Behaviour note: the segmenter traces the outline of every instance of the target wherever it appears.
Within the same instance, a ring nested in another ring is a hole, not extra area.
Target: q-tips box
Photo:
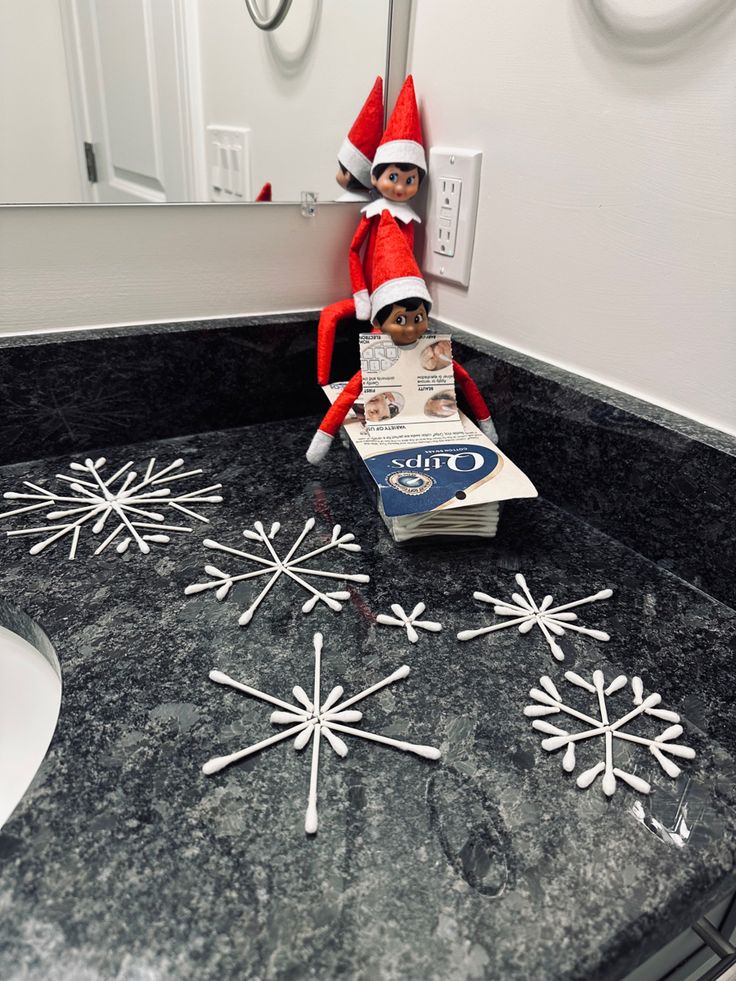
[[[500,501],[538,496],[536,489],[527,476],[458,409],[455,395],[450,336],[429,334],[410,347],[397,347],[387,336],[366,333],[360,337],[363,392],[346,419],[344,429],[376,490],[379,511],[396,541],[425,536],[446,535],[492,537],[496,534]],[[334,403],[345,383],[323,386],[327,397]]]

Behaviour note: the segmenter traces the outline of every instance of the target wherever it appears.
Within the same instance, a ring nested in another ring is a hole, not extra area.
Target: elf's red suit
[[[403,312],[402,300],[421,300],[427,315],[431,307],[431,298],[412,253],[399,226],[389,212],[385,211],[381,216],[376,239],[376,248],[373,267],[374,279],[370,303],[370,314],[374,324],[372,332],[378,334],[393,330],[390,319],[384,323],[385,331],[379,325],[378,316],[380,311],[392,308],[399,313]],[[316,464],[324,459],[336,434],[362,390],[362,374],[359,370],[350,380],[324,417],[307,453],[308,461]],[[481,429],[495,444],[499,441],[490,415],[490,411],[477,386],[465,369],[453,361],[454,377]],[[427,323],[426,318],[411,339],[395,340],[398,345],[412,343],[427,331]]]
[[[373,289],[373,265],[377,231],[382,213],[387,210],[398,220],[408,246],[413,254],[414,242],[414,222],[419,222],[420,218],[408,203],[418,190],[420,180],[412,177],[413,184],[408,187],[402,178],[400,188],[386,187],[385,193],[361,208],[362,216],[349,249],[349,270],[353,297],[330,305],[322,310],[318,330],[317,371],[318,384],[324,385],[329,382],[334,340],[338,324],[343,320],[356,317],[360,320],[368,320],[370,311],[370,295]],[[407,76],[385,131],[376,149],[371,170],[374,175],[376,166],[400,163],[426,173],[426,159],[412,76]]]

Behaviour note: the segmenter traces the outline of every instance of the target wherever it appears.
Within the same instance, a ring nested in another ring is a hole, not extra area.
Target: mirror
[[[0,203],[99,203],[250,202],[268,181],[274,202],[298,202],[303,192],[316,192],[319,202],[336,200],[343,192],[335,180],[337,152],[377,75],[385,76],[391,0],[294,0],[282,24],[270,33],[257,28],[242,0],[2,0],[0,7],[0,121],[4,135],[0,149]],[[257,0],[264,16],[276,11],[280,0]]]

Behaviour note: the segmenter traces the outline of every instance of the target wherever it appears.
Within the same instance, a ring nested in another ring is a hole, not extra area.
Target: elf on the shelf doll
[[[392,215],[386,210],[381,216],[376,240],[373,273],[373,289],[370,299],[370,317],[373,323],[372,333],[385,333],[398,346],[403,347],[415,344],[427,331],[431,297],[404,235]],[[309,463],[318,464],[325,458],[339,429],[362,390],[362,375],[359,370],[348,383],[328,411],[313,438],[306,455]],[[498,437],[487,405],[476,384],[457,362],[453,362],[454,377],[481,429],[492,442],[497,443]]]
[[[405,80],[386,128],[374,155],[370,175],[371,182],[379,196],[361,209],[362,216],[349,249],[349,267],[353,298],[332,305],[322,311],[318,331],[317,376],[319,385],[328,384],[336,329],[341,320],[351,317],[366,321],[370,318],[370,293],[373,287],[373,265],[377,230],[382,214],[387,210],[398,219],[409,249],[413,252],[414,238],[414,223],[421,220],[409,203],[416,194],[427,169],[420,123],[412,76]]]

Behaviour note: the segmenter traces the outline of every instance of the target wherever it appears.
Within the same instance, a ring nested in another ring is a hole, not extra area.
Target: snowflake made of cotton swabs
[[[369,575],[319,570],[305,567],[304,563],[321,554],[335,549],[352,552],[360,552],[362,547],[354,542],[355,536],[350,533],[343,534],[340,525],[335,525],[329,542],[303,555],[296,555],[300,545],[315,525],[315,518],[308,518],[301,532],[282,559],[273,546],[273,540],[282,526],[275,521],[267,534],[262,522],[254,521],[255,532],[246,528],[242,536],[265,546],[267,555],[257,555],[207,539],[203,543],[205,547],[255,564],[259,567],[246,573],[227,573],[212,565],[206,565],[203,570],[211,577],[210,581],[192,584],[186,587],[185,594],[189,595],[213,589],[218,600],[224,600],[235,583],[267,575],[269,580],[250,605],[240,616],[238,621],[240,625],[248,624],[262,601],[283,575],[289,578],[311,594],[302,607],[302,611],[309,614],[320,601],[334,611],[342,610],[341,602],[350,598],[350,593],[344,590],[323,592],[305,580],[304,576],[341,580],[358,583],[368,583],[370,579]]]
[[[220,483],[183,494],[175,494],[168,484],[204,473],[201,469],[179,472],[185,460],[179,459],[155,472],[156,459],[151,457],[143,476],[132,470],[134,464],[131,460],[108,477],[102,475],[107,461],[102,457],[94,461],[88,458],[83,464],[72,462],[70,468],[75,475],[57,474],[56,478],[70,486],[67,494],[47,489],[27,480],[22,483],[33,493],[8,491],[3,494],[4,499],[33,502],[6,512],[0,512],[0,519],[46,511],[45,518],[52,524],[9,531],[8,536],[47,536],[32,546],[29,553],[36,555],[54,543],[69,536],[71,540],[69,558],[75,559],[82,530],[91,530],[94,535],[100,535],[107,529],[108,533],[93,554],[98,555],[117,540],[116,551],[122,555],[133,541],[143,554],[150,553],[150,543],[167,543],[171,540],[168,533],[191,533],[191,526],[167,524],[164,511],[174,511],[196,521],[208,523],[210,519],[191,509],[192,504],[221,503],[222,497],[210,493],[221,488]],[[111,517],[115,527],[110,532],[108,522]]]
[[[440,751],[433,747],[415,744],[352,727],[345,723],[361,722],[362,712],[349,708],[379,690],[410,675],[410,667],[404,665],[385,678],[356,695],[342,701],[344,692],[342,686],[335,686],[323,700],[321,692],[321,659],[323,640],[322,633],[314,633],[315,656],[312,700],[298,684],[291,690],[297,704],[287,702],[232,679],[221,671],[211,671],[209,676],[212,681],[228,686],[276,706],[278,710],[271,713],[271,723],[289,728],[251,746],[228,755],[210,759],[201,769],[207,775],[211,775],[231,764],[284,740],[293,739],[295,751],[301,751],[312,739],[312,758],[308,802],[305,819],[305,831],[313,835],[318,828],[317,791],[321,738],[325,739],[338,756],[345,757],[348,752],[348,746],[338,733],[393,747],[432,760],[440,758]]]
[[[553,596],[547,595],[538,605],[533,598],[523,575],[519,573],[515,576],[516,583],[523,589],[526,599],[518,593],[512,593],[513,603],[495,598],[483,592],[473,592],[474,599],[494,605],[494,612],[498,615],[512,618],[489,626],[461,631],[457,634],[458,640],[465,641],[506,628],[517,626],[520,633],[528,633],[536,624],[543,634],[553,656],[560,661],[564,660],[564,653],[551,634],[561,637],[569,630],[589,636],[602,641],[607,641],[611,638],[606,632],[581,626],[576,623],[577,615],[570,611],[575,607],[610,598],[614,590],[607,588],[580,600],[553,607]]]
[[[417,628],[430,632],[439,632],[443,629],[440,622],[417,619],[426,611],[426,604],[419,602],[408,615],[400,604],[395,603],[390,606],[394,616],[380,613],[376,618],[378,624],[404,628],[411,643],[417,643],[419,639]]]
[[[683,732],[678,713],[659,708],[661,695],[654,693],[643,698],[643,682],[638,676],[631,679],[634,708],[618,718],[612,718],[608,698],[626,687],[628,678],[620,674],[607,687],[602,670],[595,670],[592,676],[592,684],[575,672],[567,671],[564,676],[568,682],[597,696],[599,717],[582,712],[565,704],[557,688],[547,675],[540,678],[541,689],[531,689],[530,696],[535,702],[524,709],[525,716],[533,718],[532,727],[547,736],[541,743],[543,749],[550,753],[566,747],[561,766],[565,772],[572,773],[576,765],[575,746],[577,742],[600,737],[604,739],[604,759],[578,775],[576,783],[579,788],[587,789],[599,775],[603,773],[602,790],[610,797],[615,791],[617,777],[640,793],[649,794],[652,786],[645,780],[614,765],[614,740],[621,740],[647,747],[667,775],[675,779],[682,771],[672,758],[693,759],[696,753],[693,749],[675,742]],[[670,723],[669,727],[654,738],[641,737],[625,730],[625,726],[642,714]],[[588,725],[587,729],[571,733],[541,717],[564,714]]]

